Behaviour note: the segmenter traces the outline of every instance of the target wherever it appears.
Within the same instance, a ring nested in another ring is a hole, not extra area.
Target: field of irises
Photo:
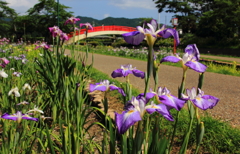
[[[211,95],[206,95],[201,90],[204,73],[207,68],[204,64],[199,63],[199,51],[195,44],[188,45],[182,57],[178,55],[173,56],[168,53],[156,52],[160,54],[154,54],[153,45],[158,36],[165,38],[174,37],[177,46],[179,42],[177,30],[163,27],[157,31],[156,21],[152,20],[148,25],[148,29],[137,27],[138,31],[128,33],[123,35],[126,42],[136,45],[146,38],[149,46],[141,51],[147,56],[147,72],[143,72],[130,65],[123,65],[111,73],[112,78],[125,77],[126,83],[116,84],[103,77],[101,81],[95,83],[97,76],[102,74],[94,69],[92,65],[85,65],[88,59],[94,60],[86,42],[85,52],[77,52],[75,45],[71,45],[70,55],[65,55],[65,46],[60,43],[69,38],[56,26],[48,28],[53,38],[53,43],[51,47],[44,42],[37,42],[32,45],[27,45],[21,41],[14,43],[5,38],[0,40],[0,65],[2,69],[0,73],[0,80],[1,84],[0,91],[0,134],[0,150],[2,154],[17,153],[63,153],[67,154],[94,153],[113,154],[117,153],[132,154],[191,153],[239,153],[240,131],[209,117],[201,117],[198,110],[206,110],[217,105],[219,99]],[[165,62],[181,62],[183,69],[183,76],[179,88],[179,96],[173,96],[167,87],[157,87],[159,64]],[[109,94],[120,97],[119,102],[124,104],[124,111],[120,113],[115,112],[114,120],[107,115],[108,111]],[[185,89],[186,73],[189,67],[199,73],[199,86],[191,89]],[[145,80],[145,91],[136,95],[134,89],[128,79],[129,74]],[[103,104],[103,110],[93,106],[92,98],[88,94],[96,91],[102,93],[101,103]],[[91,128],[98,126],[102,134],[97,140],[94,132],[90,132]],[[75,30],[75,22],[81,19],[72,17],[66,21],[66,24],[72,24]],[[149,82],[152,75],[155,82],[155,87],[149,87]],[[86,27],[86,31],[93,27],[89,24],[79,24]],[[94,119],[91,114],[97,115]],[[187,109],[182,109],[185,105]],[[208,126],[209,130],[204,127]]]

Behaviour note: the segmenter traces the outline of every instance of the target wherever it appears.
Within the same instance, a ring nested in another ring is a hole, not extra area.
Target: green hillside
[[[88,22],[95,26],[100,26],[104,24],[105,25],[114,25],[125,26],[134,27],[139,26],[140,22],[141,24],[142,19],[138,18],[131,19],[125,18],[118,18],[108,17],[102,20],[99,20],[89,17],[78,16],[76,17],[82,19],[76,23],[78,24],[80,23],[84,23]]]

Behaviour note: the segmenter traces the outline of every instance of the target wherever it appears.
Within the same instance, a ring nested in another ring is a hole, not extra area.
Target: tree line
[[[240,0],[170,0],[152,0],[154,1],[159,12],[169,12],[174,13],[179,22],[177,28],[182,30],[184,35],[190,33],[195,36],[203,38],[212,38],[215,40],[223,42],[230,39],[239,40],[240,10]],[[69,7],[62,4],[58,4],[55,0],[41,0],[26,12],[26,15],[18,15],[15,10],[9,7],[7,2],[0,0],[0,37],[7,37],[13,39],[19,39],[44,38],[46,42],[51,39],[49,32],[47,27],[51,27],[58,24],[58,16],[57,12],[59,9],[59,27],[67,33],[73,30],[71,26],[64,26],[65,20],[73,15],[73,12],[68,11]],[[85,22],[84,18],[86,18],[86,22],[89,22],[95,26],[99,26],[103,24],[108,25],[118,25],[134,27],[143,23],[144,18],[129,19],[123,18],[114,18],[110,17],[102,20],[97,20],[92,18],[84,17],[81,17],[81,22]]]
[[[239,37],[240,15],[240,0],[154,0],[159,12],[163,12],[164,11],[174,13],[176,18],[180,21],[178,27],[182,28],[183,32],[187,33],[190,32],[200,37],[213,37],[218,40],[226,39],[228,38]]]
[[[71,31],[71,27],[67,26],[64,26],[64,22],[65,22],[67,18],[73,16],[73,12],[67,11],[70,7],[60,4],[59,4],[54,0],[39,0],[39,3],[36,4],[31,8],[27,10],[26,15],[21,15],[17,14],[15,10],[9,7],[7,2],[0,0],[0,10],[1,8],[0,15],[0,35],[1,37],[5,37],[16,40],[21,38],[24,40],[28,41],[35,38],[41,39],[45,39],[45,41],[49,41],[51,39],[48,27],[53,27],[55,24],[57,27],[58,20],[58,16],[57,12],[59,9],[59,26],[63,31],[67,32]]]

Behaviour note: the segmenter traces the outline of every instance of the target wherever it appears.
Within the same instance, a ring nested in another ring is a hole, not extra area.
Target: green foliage
[[[7,6],[8,4],[7,2],[0,0],[0,31],[1,37],[6,37],[10,35],[11,35],[11,31],[13,30],[12,27],[13,27],[12,22],[13,18],[17,15],[14,9],[11,8]]]
[[[177,17],[179,21],[178,27],[183,29],[183,33],[190,32],[196,34],[201,37],[212,37],[217,40],[225,40],[228,38],[233,38],[234,36],[238,36],[239,30],[238,26],[240,22],[240,20],[238,17],[240,13],[239,0],[217,0],[197,1],[193,0],[183,1],[175,1],[155,0],[156,5],[161,13],[164,9],[166,13],[167,12],[176,13],[175,17]]]
[[[217,39],[220,40],[228,38],[233,38],[235,33],[238,31],[237,25],[240,23],[240,21],[238,17],[240,15],[239,2],[238,0],[214,0],[212,4],[210,6],[211,10],[204,12],[200,19],[199,26],[199,30],[197,31],[197,35],[200,36],[204,37],[209,36],[213,36]]]
[[[199,48],[204,48],[221,49],[225,49],[227,50],[232,48],[233,49],[239,49],[240,47],[239,43],[240,43],[238,38],[228,38],[220,40],[217,40],[214,36],[204,37],[197,36],[196,34],[191,33],[188,33],[184,34],[181,40],[181,43],[179,47],[185,48],[188,44],[197,44]]]
[[[192,0],[188,1],[174,1],[176,0],[171,1],[159,0],[154,0],[157,8],[158,8],[158,12],[162,12],[165,8],[165,12],[169,12],[177,14],[174,16],[178,18],[179,25],[178,26],[182,28],[183,32],[185,33],[189,31],[194,32],[196,31],[198,18],[200,17],[199,6],[200,8],[202,7],[200,3],[202,3],[201,1],[197,2]]]
[[[100,20],[94,19],[94,18],[79,16],[76,17],[81,19],[81,20],[77,22],[77,26],[80,23],[84,23],[88,22],[95,26],[110,25],[114,25],[125,26],[134,27],[139,26],[139,23],[143,20],[139,18],[130,19],[126,18],[118,18],[108,17],[104,19]]]
[[[26,33],[34,34],[33,38],[34,37],[44,37],[48,40],[46,41],[51,41],[50,34],[48,28],[48,27],[52,27],[55,25],[56,25],[58,17],[57,11],[57,7],[58,3],[54,0],[39,0],[39,3],[36,4],[31,8],[26,12],[28,12],[28,16],[24,18],[19,18],[20,23],[22,20],[27,21],[26,23],[29,25],[27,29],[26,27]],[[59,17],[60,21],[59,25],[60,29],[64,31],[65,32],[69,31],[69,27],[65,26],[63,28],[64,22],[65,22],[67,18],[71,17],[73,12],[69,12],[66,10],[70,8],[70,7],[60,4],[59,5]]]

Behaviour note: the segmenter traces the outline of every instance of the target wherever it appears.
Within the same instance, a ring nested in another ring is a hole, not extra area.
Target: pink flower
[[[4,57],[2,58],[0,58],[0,65],[2,68],[6,67],[6,66],[10,61]]]
[[[42,43],[38,46],[35,47],[35,50],[39,48],[48,49],[51,47],[44,42],[43,43]]]
[[[67,19],[65,23],[64,24],[64,25],[69,24],[74,24],[78,21],[80,21],[80,18],[70,17],[71,18]]]
[[[53,37],[60,36],[62,32],[59,28],[58,26],[53,26],[55,27],[49,27],[50,32],[51,32]]]
[[[61,33],[60,38],[62,40],[69,40],[69,38],[67,34],[65,33]]]
[[[80,23],[80,27],[85,26],[87,30],[88,29],[93,30],[93,28],[91,24],[89,23]]]

